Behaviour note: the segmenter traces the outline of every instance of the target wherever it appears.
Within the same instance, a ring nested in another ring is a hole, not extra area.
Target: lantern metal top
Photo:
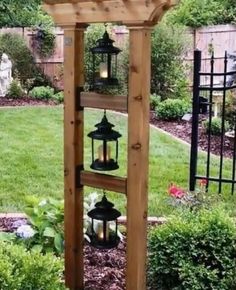
[[[103,37],[97,40],[97,46],[94,47],[89,50],[94,54],[102,54],[106,53],[111,54],[116,54],[116,55],[121,52],[121,49],[117,48],[118,47],[113,46],[114,40],[110,39],[109,35],[107,31],[108,30],[106,30],[103,35]]]
[[[94,126],[98,129],[94,131],[93,131],[88,134],[88,137],[98,140],[115,141],[122,136],[120,133],[112,129],[115,126],[109,122],[106,116],[106,113],[104,113],[104,115],[100,123],[99,123]]]
[[[111,221],[115,220],[121,216],[121,213],[117,210],[114,208],[114,204],[108,201],[105,194],[104,195],[101,201],[96,203],[95,206],[95,208],[88,212],[88,216],[93,219],[107,221]]]

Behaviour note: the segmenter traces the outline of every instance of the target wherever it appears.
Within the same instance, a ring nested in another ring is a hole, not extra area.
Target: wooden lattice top
[[[178,0],[44,0],[44,9],[53,17],[55,22],[59,25],[82,24],[104,22],[115,22],[131,26],[152,26],[157,23],[164,13],[166,11],[171,7],[177,4]]]

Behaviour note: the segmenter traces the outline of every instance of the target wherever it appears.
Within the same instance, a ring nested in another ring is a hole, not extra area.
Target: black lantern
[[[88,135],[92,140],[92,163],[90,167],[95,170],[102,171],[108,171],[115,170],[119,168],[118,161],[118,140],[121,136],[120,133],[112,129],[114,125],[108,122],[106,115],[106,111],[104,111],[104,115],[100,123],[99,123],[94,126],[98,129],[89,133]],[[95,140],[98,140],[101,144],[97,148],[95,153]],[[112,151],[114,151],[115,156],[112,159]],[[97,154],[97,158],[95,158],[95,154]]]
[[[88,212],[88,216],[92,219],[91,228],[90,240],[91,245],[97,248],[104,249],[109,249],[117,246],[120,240],[118,236],[118,224],[117,219],[122,215],[119,211],[114,208],[114,204],[108,201],[104,193],[104,195],[101,201],[95,204],[95,208]]]
[[[93,69],[92,84],[92,90],[101,89],[108,86],[116,86],[119,84],[116,76],[117,74],[117,55],[122,51],[113,45],[114,41],[110,39],[109,35],[106,30],[102,38],[97,40],[96,46],[90,49],[92,56]]]

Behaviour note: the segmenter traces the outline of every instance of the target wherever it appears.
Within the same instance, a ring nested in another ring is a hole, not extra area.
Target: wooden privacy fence
[[[196,48],[202,51],[202,72],[210,72],[210,58],[213,51],[214,51],[215,65],[215,71],[219,72],[223,71],[223,64],[224,52],[226,51],[230,53],[236,51],[236,25],[218,25],[216,26],[211,26],[195,29],[189,29],[187,32],[187,37],[190,38],[190,46],[188,51],[184,58],[190,69],[189,77],[192,82],[193,53]],[[64,31],[59,28],[55,28],[56,42],[55,52],[50,58],[42,59],[39,58],[34,50],[32,43],[33,43],[32,38],[34,33],[31,29],[23,28],[0,28],[0,34],[5,33],[16,33],[25,38],[29,47],[36,57],[36,61],[45,73],[47,75],[52,79],[55,85],[62,87],[63,71],[63,63],[64,57],[63,43]],[[127,40],[127,36],[128,30],[123,26],[118,26],[114,28],[115,39],[117,43],[117,46],[122,47]],[[207,83],[209,81],[207,77],[202,82]]]
[[[40,58],[37,54],[34,47],[33,42],[33,37],[35,33],[32,29],[26,28],[4,28],[0,29],[0,34],[8,33],[17,34],[21,36],[25,39],[28,46],[34,55],[35,57],[36,62],[41,68],[45,74],[49,76],[52,81],[53,81],[54,85],[60,88],[63,88],[63,66],[64,56],[63,58],[64,51],[63,46],[64,38],[64,34],[63,30],[59,28],[55,28],[54,31],[56,37],[54,54],[51,57],[47,58]]]
[[[201,50],[202,54],[201,71],[204,72],[210,72],[211,68],[210,60],[213,52],[214,54],[214,69],[216,73],[224,72],[224,62],[225,50],[229,53],[236,52],[236,25],[217,25],[215,26],[211,26],[195,29],[190,29],[187,34],[190,36],[191,45],[189,50],[185,58],[186,63],[190,66],[190,81],[192,81],[193,58],[194,50],[196,49]],[[203,85],[209,84],[209,76],[206,76],[201,79]],[[219,82],[223,82],[223,77],[218,77],[218,80],[215,76],[214,81]],[[232,67],[232,59],[228,58],[228,68]]]

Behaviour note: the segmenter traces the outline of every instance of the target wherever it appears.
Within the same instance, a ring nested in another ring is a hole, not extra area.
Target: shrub
[[[39,87],[34,87],[29,93],[30,96],[36,99],[41,100],[48,100],[53,98],[54,93],[54,89],[48,86],[47,87],[41,86]]]
[[[235,128],[236,112],[236,94],[234,93],[229,93],[226,100],[226,106],[225,115],[225,119],[229,122],[230,128],[231,129],[233,130]]]
[[[234,0],[182,0],[178,6],[174,10],[169,12],[166,16],[168,21],[173,24],[180,24],[192,27],[198,27],[210,25],[227,24],[231,23],[235,24],[236,18],[236,4]]]
[[[13,79],[8,89],[7,94],[8,97],[16,99],[19,98],[23,97],[24,93],[24,92],[19,81],[20,80],[14,79]]]
[[[55,290],[61,290],[65,289],[61,280],[62,276],[63,268],[62,261],[54,256],[49,254],[43,255],[36,251],[28,252],[22,246],[3,243],[4,242],[0,242],[0,289],[3,290],[28,290],[32,289]]]
[[[54,99],[52,100],[54,100],[58,103],[62,103],[64,100],[64,93],[63,92],[59,92],[55,94],[54,94],[52,98]]]
[[[48,77],[44,75],[44,74],[39,67],[37,67],[34,57],[32,53],[28,47],[26,41],[21,36],[17,34],[7,33],[0,35],[0,54],[5,53],[8,55],[13,64],[13,78],[17,76],[25,89],[30,89],[34,86],[38,85],[45,84],[49,85],[51,83]]]
[[[153,110],[155,110],[157,106],[158,106],[161,101],[161,97],[160,96],[155,94],[151,94],[150,97],[150,108]]]
[[[36,65],[34,59],[34,58],[25,41],[20,35],[16,34],[13,34],[7,33],[0,36],[0,54],[5,53],[7,54],[13,63],[13,72],[17,71],[20,80],[21,80],[23,84],[28,78],[32,78],[34,74],[36,74],[37,68],[36,70]]]
[[[183,115],[189,111],[190,107],[190,106],[185,100],[175,99],[167,99],[159,104],[159,105],[156,109],[156,113],[158,118],[165,120],[175,120],[179,119],[184,116]]]
[[[33,46],[35,49],[38,55],[42,58],[50,57],[54,52],[55,46],[55,42],[56,38],[54,33],[53,33],[51,28],[43,27],[38,27],[35,32],[33,39]]]
[[[64,210],[64,205],[63,201],[57,201],[52,199],[44,200],[37,204],[33,204],[26,209],[26,213],[30,222],[35,233],[32,237],[27,240],[23,240],[23,241],[28,249],[35,247],[37,247],[42,253],[53,252],[58,255],[62,254],[64,249],[63,244],[64,236],[63,232]]]
[[[212,135],[221,135],[222,133],[222,119],[219,117],[213,117],[211,121],[211,127],[209,127],[209,119],[203,122],[203,126],[205,129],[207,134],[208,132],[209,134],[209,129]],[[224,126],[224,132],[228,131],[230,127],[229,123],[226,119]]]
[[[180,216],[176,216],[171,219],[165,224],[152,229],[149,236],[149,263],[148,272],[150,289],[155,290],[159,289],[168,290],[176,289],[177,290],[197,290],[206,289],[223,290],[236,289],[236,279],[235,275],[236,267],[236,230],[235,225],[231,219],[223,212],[219,210],[210,211],[204,210],[199,212],[186,212]]]
[[[158,25],[155,29],[152,34],[152,43],[151,66],[151,93],[155,93],[161,96],[161,99],[164,100],[168,98],[188,98],[188,85],[187,78],[185,73],[186,69],[183,64],[183,58],[188,46],[189,42],[186,36],[184,28],[176,26],[168,26],[164,23]]]

